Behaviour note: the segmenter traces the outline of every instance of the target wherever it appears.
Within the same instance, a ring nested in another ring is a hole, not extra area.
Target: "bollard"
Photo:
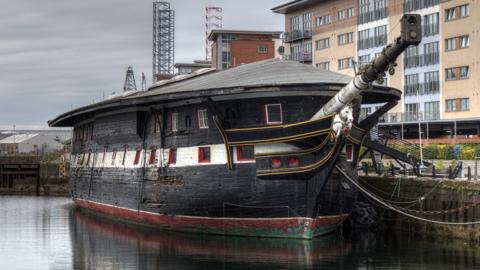
[[[449,165],[448,170],[448,178],[451,179],[452,179],[452,169],[451,165]]]
[[[368,176],[368,163],[364,163],[365,167],[364,165],[365,171],[365,175]]]
[[[407,177],[407,165],[405,164],[403,172],[405,177],[406,175]]]
[[[392,177],[393,176],[395,176],[395,169],[393,163],[390,163],[390,168]]]
[[[471,175],[472,177],[471,172],[471,168],[469,165],[467,168],[467,176],[468,180],[471,180]]]
[[[436,178],[436,169],[435,165],[432,165],[432,178],[436,179],[434,178]]]

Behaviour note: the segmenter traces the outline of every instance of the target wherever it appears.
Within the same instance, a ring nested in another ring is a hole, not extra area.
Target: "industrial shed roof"
[[[40,134],[15,134],[0,140],[0,144],[1,144],[20,143],[31,139],[39,135]]]

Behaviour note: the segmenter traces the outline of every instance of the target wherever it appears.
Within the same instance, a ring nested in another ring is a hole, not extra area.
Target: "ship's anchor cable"
[[[464,222],[452,222],[438,221],[425,218],[413,215],[404,211],[405,208],[396,207],[385,202],[380,198],[373,194],[372,194],[367,190],[357,183],[354,178],[349,175],[340,165],[336,165],[337,170],[348,180],[359,189],[359,190],[372,199],[383,206],[393,211],[403,215],[410,218],[418,220],[423,222],[442,225],[473,225],[480,224],[480,221]],[[409,208],[407,211],[411,211]],[[454,210],[453,208],[449,210]]]

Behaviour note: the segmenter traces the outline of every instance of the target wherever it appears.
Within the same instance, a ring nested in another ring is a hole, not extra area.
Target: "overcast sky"
[[[17,128],[46,127],[46,121],[70,109],[101,100],[102,96],[121,91],[127,66],[132,65],[136,74],[137,87],[141,85],[141,73],[145,72],[149,85],[151,81],[152,59],[152,0],[147,0],[0,0],[0,128],[9,128],[15,124]],[[223,24],[225,29],[266,30],[283,30],[283,16],[269,11],[272,7],[287,2],[286,0],[175,0],[170,1],[175,12],[175,62],[188,62],[205,57],[205,6],[219,6],[223,8]]]

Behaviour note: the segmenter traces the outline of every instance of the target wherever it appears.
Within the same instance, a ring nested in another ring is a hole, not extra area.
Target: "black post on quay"
[[[451,165],[449,165],[448,170],[448,178],[451,179],[452,179],[452,169]]]
[[[470,182],[471,179],[471,175],[472,177],[471,172],[471,168],[469,165],[467,168],[467,177]]]
[[[432,178],[435,179],[436,177],[436,169],[435,165],[432,165]]]

